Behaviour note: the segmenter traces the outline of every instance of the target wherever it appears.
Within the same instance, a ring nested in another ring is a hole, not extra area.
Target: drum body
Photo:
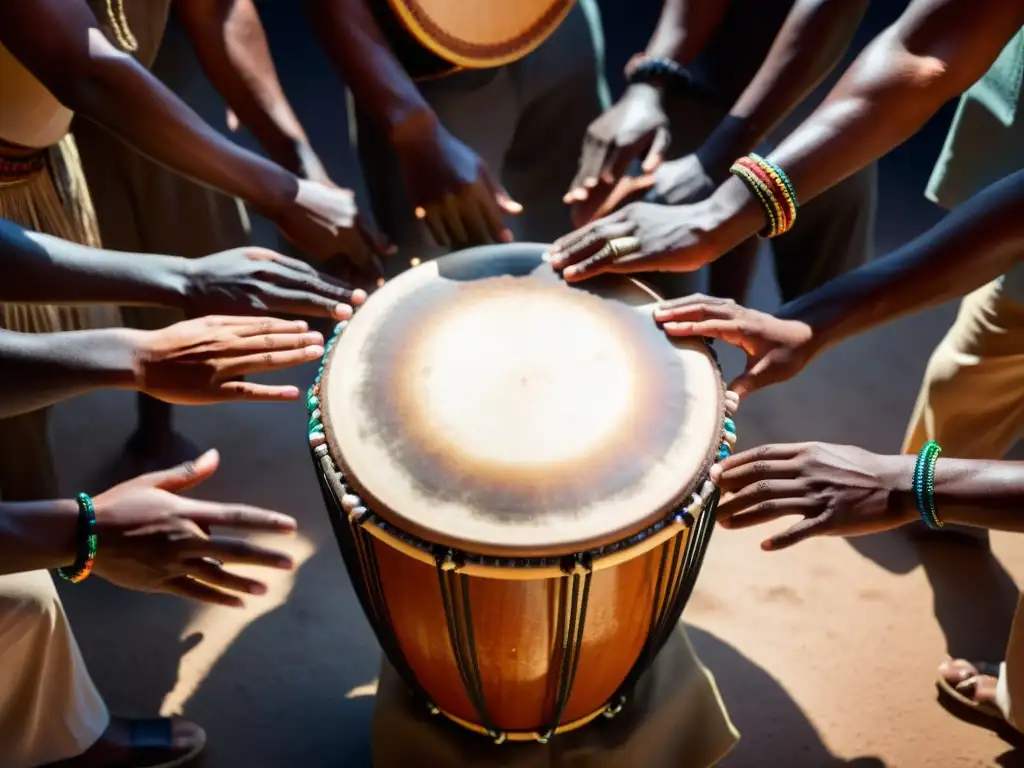
[[[616,278],[587,291],[561,283],[542,259],[544,246],[517,244],[474,249],[418,267],[382,288],[331,341],[309,400],[311,443],[324,497],[353,586],[390,662],[424,706],[495,740],[539,740],[617,712],[676,624],[694,585],[713,525],[719,491],[706,475],[712,461],[730,452],[736,433],[723,408],[723,388],[717,364],[703,342],[672,342],[654,325],[649,313],[654,296],[632,281]],[[561,384],[581,393],[580,415],[566,402],[544,395],[530,389],[537,381],[542,393]],[[605,354],[600,337],[587,353],[587,327],[591,326],[626,355]],[[705,392],[703,398],[671,396],[674,387]],[[629,379],[615,372],[636,362]],[[551,337],[568,325],[569,341]],[[536,349],[557,344],[547,359]],[[517,324],[501,313],[507,301]],[[664,382],[637,381],[654,373]],[[580,313],[562,308],[580,302]]]

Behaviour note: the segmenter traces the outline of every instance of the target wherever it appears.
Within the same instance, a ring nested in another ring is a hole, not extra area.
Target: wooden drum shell
[[[713,527],[717,491],[696,519],[681,514],[638,543],[594,559],[588,566],[589,594],[575,674],[556,728],[552,728],[558,701],[556,687],[563,659],[563,634],[571,614],[574,577],[557,566],[516,568],[466,563],[446,573],[439,554],[408,543],[370,519],[355,520],[344,511],[339,501],[349,489],[324,445],[313,453],[333,527],[355,590],[388,659],[423,705],[467,728],[505,741],[538,740],[582,726],[602,715],[612,716],[629,691],[630,678],[649,665],[682,612],[693,586]],[[456,581],[459,606],[467,589],[476,664],[489,723],[482,724],[456,660],[442,592],[442,578]]]

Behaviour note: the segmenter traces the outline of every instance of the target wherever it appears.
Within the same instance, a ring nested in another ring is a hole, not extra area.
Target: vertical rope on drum
[[[572,573],[561,580],[560,588],[564,597],[568,581],[572,583],[571,604],[568,621],[564,627],[559,676],[559,684],[551,724],[547,731],[537,739],[542,743],[547,743],[558,727],[572,692],[580,658],[587,613],[593,569],[589,565],[583,565],[578,555],[574,560]],[[579,570],[585,570],[582,578]],[[582,579],[582,597],[580,597],[581,588]],[[564,615],[564,600],[562,600],[563,610]]]
[[[507,735],[495,728],[487,710],[480,681],[478,660],[476,655],[467,577],[463,574],[456,574],[450,550],[445,556],[436,556],[436,568],[449,637],[455,663],[468,697],[483,727],[496,743],[503,743]],[[461,631],[455,596],[457,584],[461,589],[461,601],[463,609],[462,623],[466,630],[466,638]],[[465,660],[468,654],[470,663]]]
[[[359,602],[388,660],[417,701],[436,713],[435,707],[413,672],[399,646],[391,624],[389,611],[382,612],[379,606],[377,596],[383,596],[382,587],[371,589],[371,583],[379,581],[379,572],[376,576],[368,569],[363,549],[362,535],[366,532],[357,531],[358,520],[353,520],[339,504],[339,494],[343,493],[341,478],[329,456],[318,454],[314,451],[314,456],[318,469],[316,473],[329,513],[329,518],[342,555],[342,559]]]
[[[662,637],[668,634],[664,631],[676,622],[671,619],[686,573],[686,552],[683,553],[682,566],[680,568],[680,551],[682,547],[683,535],[682,530],[670,541],[663,545],[648,634],[637,660],[621,685],[613,696],[604,714],[609,718],[617,714],[641,677],[650,666],[663,644]],[[672,553],[668,577],[664,582],[664,598],[661,587],[665,567],[669,559],[670,548]]]

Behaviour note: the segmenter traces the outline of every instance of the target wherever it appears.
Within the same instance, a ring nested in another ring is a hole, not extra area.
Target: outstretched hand
[[[251,506],[200,501],[178,495],[210,478],[219,466],[219,454],[212,449],[194,461],[163,471],[143,475],[116,486],[93,498],[98,546],[93,573],[119,586],[140,591],[169,593],[212,604],[239,607],[243,603],[238,594],[263,595],[267,588],[262,582],[226,571],[222,564],[244,564],[287,570],[294,566],[289,556],[233,536],[210,533],[212,527],[226,527],[241,532],[269,532],[287,534],[296,531],[296,521],[288,516]]]
[[[354,290],[336,278],[323,274],[304,262],[263,248],[242,247],[187,261],[185,267],[188,284],[186,295],[186,308],[191,315],[231,314],[235,315],[276,313],[331,318],[342,320],[351,317],[353,304],[359,305],[367,298],[364,290]]]
[[[729,385],[729,389],[736,392],[742,397],[766,386],[788,380],[800,372],[813,356],[813,332],[810,326],[800,321],[780,319],[766,313],[746,308],[732,300],[695,294],[690,296],[664,302],[655,309],[654,317],[668,335],[678,337],[706,337],[719,339],[742,349],[747,355],[747,364],[744,372]]]
[[[710,478],[721,486],[723,493],[717,512],[718,521],[726,528],[743,528],[772,522],[781,518],[795,515],[803,518],[785,530],[762,541],[764,550],[783,549],[813,536],[856,536],[889,530],[913,521],[917,516],[910,487],[914,457],[877,455],[856,447],[818,443],[769,445],[732,455],[712,467]]]
[[[299,397],[298,387],[265,385],[241,380],[244,375],[282,369],[312,361],[322,356],[324,351],[322,334],[309,331],[306,322],[267,318],[211,316],[179,323],[157,331],[128,331],[133,356],[134,380],[132,387],[153,397],[173,404],[198,405],[235,400],[293,400]]]

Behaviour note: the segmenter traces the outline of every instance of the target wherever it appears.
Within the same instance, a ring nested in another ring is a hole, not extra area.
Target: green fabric
[[[988,71],[962,96],[949,133],[926,190],[927,198],[947,209],[953,208],[991,184],[1024,167],[1024,52],[1024,27],[1004,49]],[[1004,294],[1024,304],[1024,270],[1019,265],[1004,277]]]

